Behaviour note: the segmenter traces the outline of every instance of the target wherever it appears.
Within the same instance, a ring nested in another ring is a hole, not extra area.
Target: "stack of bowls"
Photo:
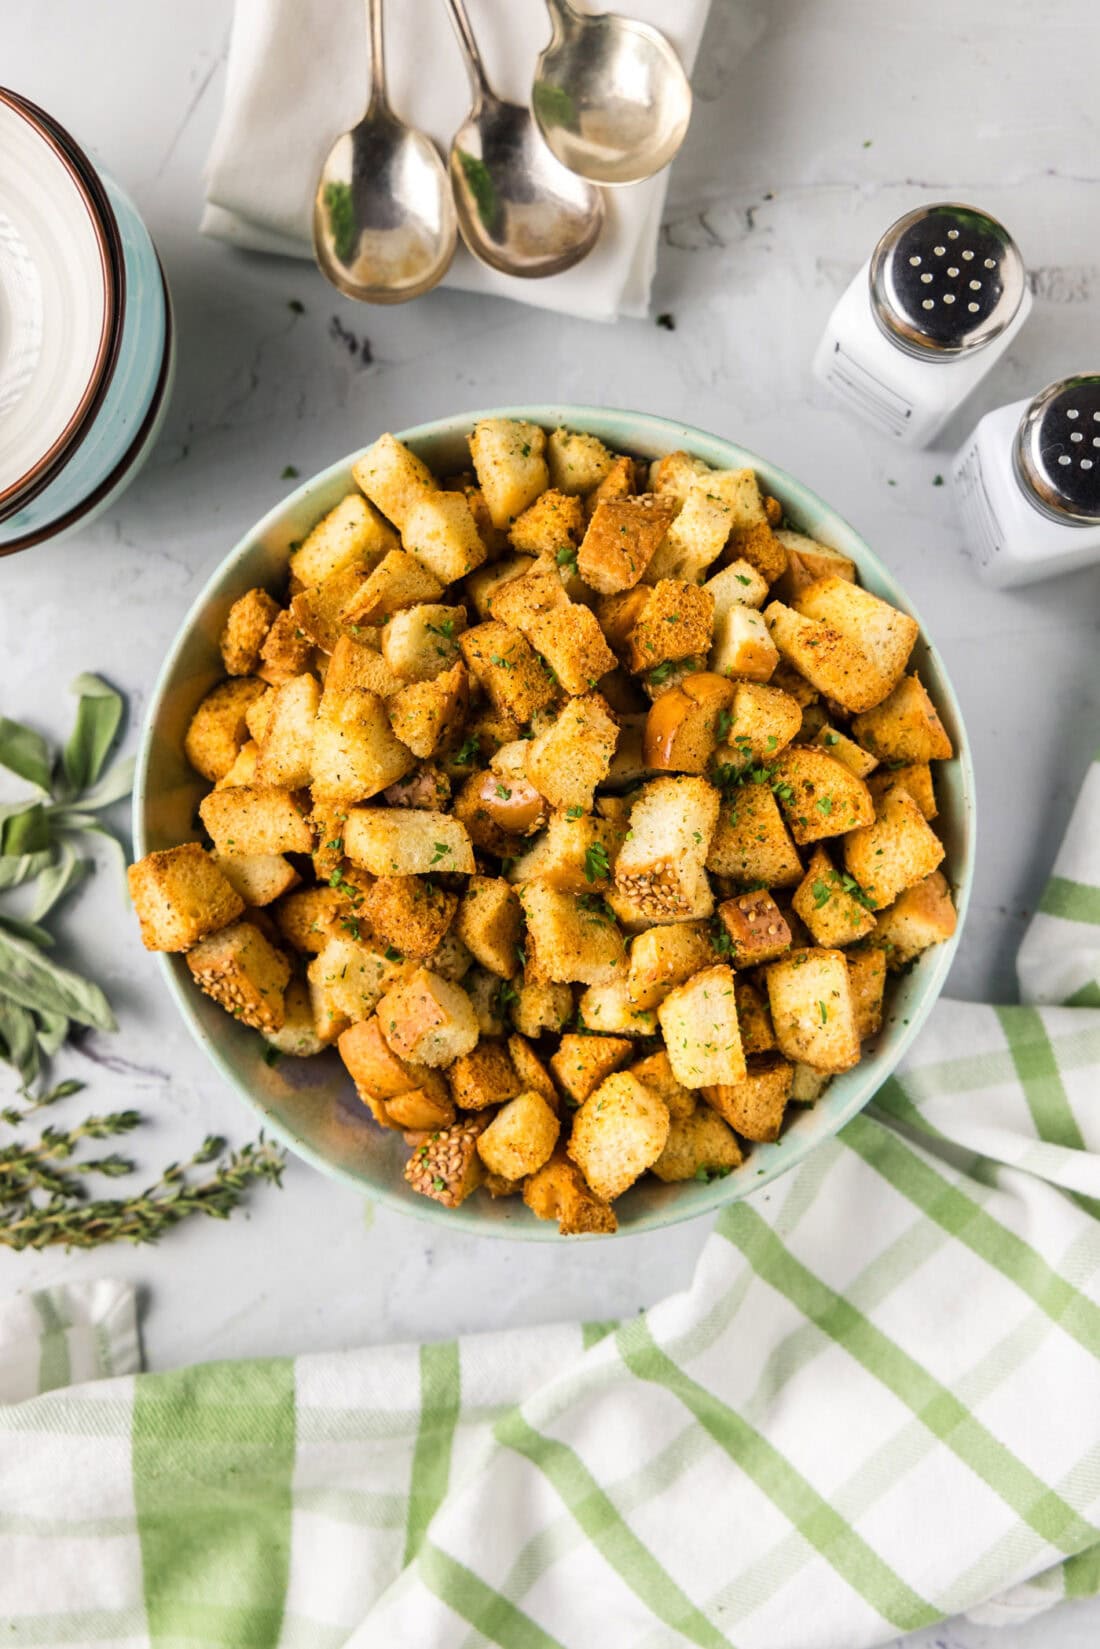
[[[150,450],[167,407],[174,363],[170,299],[157,252],[133,203],[53,119],[21,96],[0,88],[0,556],[55,538],[86,524],[124,490]]]

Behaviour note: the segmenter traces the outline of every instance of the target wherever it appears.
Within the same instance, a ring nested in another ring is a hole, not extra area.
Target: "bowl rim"
[[[562,425],[584,432],[595,422],[621,421],[630,430],[616,438],[629,451],[632,439],[647,437],[670,452],[681,446],[720,464],[752,467],[786,506],[794,499],[794,514],[822,516],[858,549],[857,566],[862,574],[866,566],[920,627],[920,636],[938,671],[940,707],[946,706],[956,731],[963,819],[962,862],[954,882],[957,915],[956,933],[933,949],[921,997],[898,1036],[886,1071],[876,1073],[873,1053],[866,1061],[867,1071],[826,1134],[792,1151],[789,1160],[776,1160],[749,1186],[732,1177],[713,1180],[691,1199],[671,1199],[614,1234],[622,1240],[719,1212],[789,1171],[866,1108],[905,1057],[941,994],[964,927],[973,885],[977,823],[976,784],[968,734],[951,677],[914,604],[860,533],[819,495],[780,466],[729,439],[662,415],[568,403],[502,405],[451,415],[395,432],[395,438],[409,444],[466,434],[481,418],[517,418],[552,428]],[[484,1220],[465,1204],[450,1210],[428,1198],[407,1196],[395,1186],[372,1184],[331,1161],[265,1108],[242,1082],[198,1018],[193,987],[177,971],[178,956],[160,951],[155,960],[189,1031],[227,1082],[277,1140],[323,1174],[402,1214],[480,1236],[513,1241],[607,1241],[607,1234],[562,1238],[553,1222],[533,1218],[498,1224]],[[135,859],[149,851],[145,826],[145,798],[154,731],[175,672],[203,612],[218,595],[223,579],[310,491],[348,473],[369,442],[307,478],[255,523],[215,567],[191,604],[158,673],[142,726],[133,787],[132,820]]]

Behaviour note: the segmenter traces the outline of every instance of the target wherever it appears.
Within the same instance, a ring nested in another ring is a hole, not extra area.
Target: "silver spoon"
[[[672,162],[686,135],[692,111],[692,91],[680,57],[665,36],[650,25],[618,15],[584,15],[568,0],[546,0],[553,27],[551,42],[538,59],[532,93],[532,112],[545,142],[562,165],[584,178],[603,185],[631,184],[648,178]]]
[[[315,256],[323,275],[347,296],[361,301],[384,304],[403,302],[427,292],[441,280],[453,258],[457,239],[454,203],[446,169],[430,137],[399,120],[388,103],[385,80],[382,0],[367,0],[372,55],[370,101],[361,122],[335,140],[322,168],[314,201],[312,230]]]
[[[604,201],[599,191],[559,165],[543,144],[526,107],[497,98],[489,83],[463,0],[447,0],[466,59],[473,93],[472,109],[451,144],[450,167],[460,231],[470,251],[485,264],[504,273],[522,277],[544,277],[566,270],[586,256],[597,240],[604,220]]]

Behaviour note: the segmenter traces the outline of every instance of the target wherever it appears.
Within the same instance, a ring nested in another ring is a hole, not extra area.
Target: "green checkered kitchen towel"
[[[746,1649],[859,1649],[962,1610],[1000,1622],[1100,1588],[1100,807],[1100,766],[1093,766],[1051,882],[1019,956],[1024,1007],[940,1003],[914,1057],[864,1114],[787,1176],[721,1215],[689,1289],[626,1323],[521,1330],[447,1343],[139,1374],[131,1297],[119,1286],[54,1291],[6,1308],[0,1333],[0,1645],[208,1645],[402,1649],[569,1649],[739,1645]]]

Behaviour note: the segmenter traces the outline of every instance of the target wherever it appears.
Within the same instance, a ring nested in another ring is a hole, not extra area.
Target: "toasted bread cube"
[[[886,696],[888,687],[875,664],[850,637],[823,621],[807,617],[773,599],[763,611],[764,621],[782,659],[790,663],[813,687],[851,713],[869,710]],[[867,743],[857,725],[855,731],[861,743]]]
[[[493,600],[498,590],[509,581],[520,577],[536,563],[528,555],[514,555],[481,567],[466,578],[464,587],[469,600],[479,620],[484,621],[493,616],[491,609]]]
[[[537,1171],[548,1161],[557,1142],[560,1124],[555,1113],[540,1094],[532,1091],[522,1093],[505,1103],[479,1137],[477,1147],[483,1163],[493,1173],[503,1178],[517,1180]]]
[[[361,909],[378,944],[407,956],[422,958],[430,956],[438,949],[454,918],[458,905],[458,895],[438,888],[423,878],[406,875],[383,875],[378,877],[365,896]]]
[[[651,927],[675,922],[706,919],[714,913],[714,896],[708,876],[702,866],[686,873],[675,902],[679,909],[656,908],[648,890],[639,897],[622,891],[613,885],[604,897],[625,932],[636,936]]]
[[[230,769],[250,734],[245,711],[267,692],[264,683],[251,677],[223,681],[204,697],[191,719],[184,741],[184,750],[190,764],[205,778],[212,782],[219,780]]]
[[[715,765],[722,766],[726,763],[742,769],[754,762],[769,763],[798,736],[802,725],[802,711],[796,700],[781,688],[754,681],[739,681],[734,684],[733,698],[726,733],[726,746],[718,752]]]
[[[652,593],[648,586],[636,586],[632,589],[600,598],[596,605],[597,618],[606,639],[613,649],[620,653],[627,651],[630,635],[649,603]]]
[[[865,828],[854,829],[844,839],[844,853],[846,870],[862,887],[873,909],[882,909],[893,902],[899,893],[921,881],[937,868],[944,856],[944,847],[925,820],[919,807],[907,791],[896,785],[886,789],[875,805],[873,822]]]
[[[791,944],[791,930],[771,895],[766,889],[759,889],[728,899],[718,906],[717,914],[728,938],[730,962],[735,969],[748,968],[772,961],[789,949]]]
[[[589,1189],[580,1170],[560,1150],[540,1169],[525,1181],[523,1193],[525,1203],[539,1219],[558,1220],[560,1235],[610,1233],[617,1231],[617,1220],[612,1208]]]
[[[444,978],[460,984],[474,966],[474,957],[451,928],[445,935],[427,961],[432,971]]]
[[[290,613],[295,626],[311,644],[327,654],[332,653],[342,637],[350,633],[352,627],[345,624],[343,615],[348,603],[361,586],[365,574],[363,568],[349,568],[331,575],[321,583],[310,586],[296,594],[290,604]]]
[[[545,456],[546,436],[540,426],[525,421],[492,417],[478,422],[469,438],[469,446],[479,486],[483,492],[493,525],[499,529],[507,528],[551,483]]]
[[[757,570],[747,562],[735,561],[721,569],[704,583],[703,588],[714,598],[714,625],[717,630],[720,621],[739,606],[759,610],[767,599],[768,586]]]
[[[337,643],[329,661],[321,707],[321,714],[328,714],[355,689],[366,690],[388,700],[405,685],[385,662],[378,649],[366,643],[362,636],[373,637],[374,632],[365,631],[358,640],[344,635]]]
[[[315,1020],[319,1033],[325,1035],[323,1021],[318,1023],[318,1004],[330,1017],[330,1022],[340,1021],[337,1033],[347,1024],[367,1019],[377,1006],[388,986],[403,973],[402,962],[389,959],[380,947],[342,932],[331,932],[323,948],[308,964],[307,977],[314,992]]]
[[[843,947],[863,937],[875,928],[875,918],[858,896],[860,891],[850,876],[842,876],[834,867],[826,851],[818,846],[809,860],[805,877],[793,896],[792,905],[817,944],[827,948]]]
[[[585,432],[576,432],[559,428],[551,433],[546,444],[546,453],[552,486],[560,492],[571,495],[587,494],[597,487],[612,468],[614,456],[598,438]]]
[[[422,1094],[451,1109],[451,1122],[454,1116],[445,1079],[436,1071],[400,1059],[386,1043],[378,1017],[376,1013],[357,1021],[338,1037],[339,1054],[355,1085],[359,1096],[366,1101],[388,1101],[413,1092]],[[406,1124],[394,1121],[394,1126],[433,1126],[437,1124]]]
[[[667,1183],[678,1183],[693,1180],[707,1180],[723,1177],[741,1164],[743,1156],[735,1136],[727,1125],[713,1109],[702,1105],[685,1117],[671,1119],[668,1137],[661,1155],[653,1164],[651,1170],[657,1178]]]
[[[248,737],[258,744],[262,740],[271,711],[275,691],[266,684],[260,683],[260,690],[244,710],[244,718]]]
[[[258,676],[271,685],[276,686],[294,676],[300,675],[309,670],[314,643],[288,609],[278,613],[261,647],[261,661]]]
[[[527,636],[536,619],[545,612],[564,610],[569,604],[557,563],[552,556],[544,555],[527,564],[519,573],[498,583],[488,595],[488,603],[492,618],[508,625]]]
[[[743,883],[764,884],[772,888],[791,886],[800,881],[803,873],[798,854],[769,785],[748,780],[733,790],[728,801],[723,801],[705,862],[709,870]]]
[[[508,995],[512,1021],[516,1030],[526,1037],[535,1039],[544,1031],[556,1033],[562,1030],[573,1014],[573,995],[568,983],[524,981],[516,987],[500,986],[501,993]]]
[[[390,1126],[404,1130],[433,1131],[450,1128],[456,1121],[455,1108],[450,1101],[420,1087],[383,1102],[387,1120]]]
[[[910,793],[927,822],[936,819],[938,811],[931,769],[927,761],[898,764],[892,763],[888,767],[874,773],[867,780],[869,789],[876,803],[885,791],[895,784]]]
[[[547,1068],[525,1037],[519,1034],[512,1034],[508,1039],[508,1052],[518,1076],[521,1090],[532,1090],[541,1094],[554,1111],[559,1113],[561,1104],[555,1085]]]
[[[828,1072],[846,1071],[860,1060],[860,1042],[848,969],[842,950],[802,949],[767,967],[766,978],[772,1019],[779,1051],[789,1060]]]
[[[795,1063],[793,1073],[789,1101],[810,1105],[816,1103],[832,1080],[831,1075],[818,1071],[807,1065]]]
[[[345,896],[335,887],[318,886],[298,889],[281,897],[272,912],[281,936],[291,948],[305,954],[318,954],[342,916],[348,915],[349,907]]]
[[[323,1051],[324,1045],[315,1032],[311,999],[307,985],[300,978],[292,978],[284,991],[284,1017],[282,1027],[261,1032],[265,1039],[279,1054],[297,1058],[311,1058]]]
[[[482,1119],[468,1119],[433,1134],[415,1149],[404,1170],[404,1177],[413,1190],[452,1209],[457,1207],[484,1182],[485,1170],[477,1150],[477,1141],[483,1126]]]
[[[855,583],[857,575],[856,565],[849,557],[797,531],[774,527],[775,537],[787,553],[787,569],[775,583],[774,594],[783,602],[792,605],[799,592],[809,584],[828,574]]]
[[[252,922],[238,921],[201,940],[187,954],[187,965],[198,986],[243,1024],[260,1031],[275,1031],[281,1028],[285,1020],[284,990],[290,979],[290,967],[281,952],[275,949]]]
[[[625,969],[625,951],[617,923],[596,896],[575,897],[534,881],[521,887],[520,894],[528,925],[528,956],[536,977],[545,982],[605,984]]]
[[[162,851],[151,852],[128,868],[129,891],[140,925],[144,947],[151,951],[182,952],[234,921],[244,910],[244,900],[211,857],[196,843],[188,843]]]
[[[304,588],[319,584],[338,573],[359,569],[365,573],[390,550],[398,547],[397,535],[366,499],[357,492],[348,495],[317,523],[298,549],[290,556],[290,573]]]
[[[584,531],[584,509],[579,499],[553,487],[542,493],[511,525],[508,535],[511,545],[518,551],[538,556],[545,554],[555,557],[557,552],[578,544]]]
[[[471,572],[487,560],[487,549],[479,534],[469,502],[463,494],[439,491],[423,495],[410,506],[402,530],[402,538],[405,548],[415,555],[444,587]]]
[[[584,499],[583,513],[589,520],[600,504],[619,500],[633,496],[644,490],[644,473],[640,475],[635,461],[626,455],[619,455],[613,459],[611,466],[603,477]]]
[[[315,723],[312,754],[314,799],[327,804],[349,804],[375,796],[415,767],[415,754],[393,734],[384,699],[364,689],[352,689],[329,710],[325,705]]]
[[[557,1052],[551,1057],[550,1065],[559,1086],[574,1105],[581,1105],[606,1077],[626,1064],[633,1051],[633,1043],[626,1037],[567,1033],[563,1035]]]
[[[467,667],[482,686],[497,710],[512,717],[522,726],[530,721],[535,712],[552,704],[556,696],[555,684],[522,634],[510,627],[495,620],[474,627],[462,635],[460,645]]]
[[[734,1083],[704,1087],[703,1096],[708,1104],[736,1133],[754,1142],[771,1143],[779,1137],[793,1078],[793,1065],[777,1055],[769,1054],[756,1058],[744,1077]]]
[[[480,1033],[472,1004],[461,986],[422,967],[410,978],[397,984],[382,997],[378,1010],[382,1030],[390,1046],[400,1057],[433,1067],[444,1067],[474,1048]]]
[[[874,943],[884,950],[891,971],[903,967],[926,949],[951,937],[957,927],[957,915],[945,877],[937,870],[906,889],[890,907],[882,912],[875,925]]]
[[[756,985],[743,975],[738,975],[735,982],[735,997],[743,1050],[747,1058],[755,1054],[771,1051],[776,1047],[776,1040],[766,999]]]
[[[731,528],[732,512],[729,504],[715,484],[720,478],[720,472],[713,472],[697,479],[691,484],[677,514],[677,500],[669,493],[655,495],[673,514],[664,537],[645,571],[645,581],[653,585],[661,579],[679,579],[693,584],[699,581],[724,550]]]
[[[589,985],[582,993],[577,1008],[577,1022],[587,1030],[602,1034],[629,1037],[652,1037],[659,1031],[655,1011],[635,1007],[628,996],[626,977],[620,976],[605,983]]]
[[[787,553],[766,519],[751,526],[732,528],[725,554],[730,558],[744,560],[756,569],[769,585],[778,580],[787,568]]]
[[[577,1164],[590,1188],[607,1202],[622,1194],[657,1160],[666,1143],[670,1124],[668,1109],[657,1095],[625,1071],[608,1076],[575,1114],[573,1129],[566,1147],[568,1156]]]
[[[232,765],[216,783],[215,788],[225,788],[255,783],[259,766],[260,745],[251,738],[240,750]]]
[[[846,767],[825,751],[813,746],[792,745],[777,757],[776,795],[794,839],[800,845],[848,832],[870,824],[874,817],[874,804],[866,785]]]
[[[222,873],[249,907],[261,907],[270,904],[296,886],[300,879],[296,869],[280,854],[250,855],[227,855],[214,852],[213,857]]]
[[[633,1063],[629,1068],[629,1073],[659,1096],[665,1104],[673,1120],[685,1118],[693,1113],[697,1104],[695,1093],[678,1082],[673,1073],[666,1049],[661,1046],[657,1051]]]
[[[861,1042],[876,1034],[881,1027],[887,964],[886,952],[874,945],[846,954],[858,1036]]]
[[[714,622],[714,643],[708,661],[710,669],[720,674],[764,682],[771,678],[779,661],[778,651],[761,614],[748,607],[732,607]]]
[[[735,692],[734,684],[709,671],[687,675],[678,686],[656,698],[648,714],[643,741],[643,756],[647,766],[654,771],[705,772],[728,724]]]
[[[395,613],[418,604],[436,602],[443,592],[442,584],[417,557],[404,550],[393,550],[388,552],[352,594],[342,612],[341,619],[345,625],[380,625]]]
[[[506,1029],[506,1005],[502,1000],[502,993],[505,983],[498,977],[475,965],[462,981],[475,1013],[481,1038],[489,1038],[502,1036]]]
[[[212,791],[202,800],[199,811],[203,824],[219,852],[238,855],[296,852],[309,853],[313,845],[312,831],[295,797],[287,790],[271,786],[256,785],[231,787]]]
[[[579,807],[586,812],[591,811],[596,787],[608,776],[618,736],[618,725],[601,696],[595,693],[569,699],[554,722],[529,743],[526,758],[526,776],[553,808]]]
[[[430,810],[390,807],[358,807],[349,810],[344,828],[344,849],[349,860],[376,875],[427,875],[433,873],[473,873],[476,868],[469,836],[462,823],[446,814]]]
[[[700,1088],[706,1085],[737,1082],[746,1072],[738,1025],[732,969],[723,964],[716,964],[701,971],[667,995],[657,1011],[674,1075],[685,1087]]]
[[[638,1009],[655,1009],[671,990],[714,961],[715,953],[706,925],[699,920],[654,927],[636,936],[630,944],[626,988],[631,1004]]]
[[[277,602],[262,588],[254,588],[237,599],[230,609],[220,640],[220,649],[227,674],[231,676],[251,676],[259,665],[261,648],[271,627],[280,610]]]
[[[470,1051],[457,1058],[446,1073],[453,1101],[460,1109],[477,1111],[506,1103],[524,1091],[525,1084],[520,1080],[507,1048],[498,1041],[483,1039]]]
[[[616,665],[615,657],[605,640],[595,615],[588,607],[568,602],[565,607],[540,613],[530,622],[527,632],[529,640],[566,692],[574,696],[586,694]]]
[[[671,496],[683,504],[696,480],[701,476],[708,476],[715,473],[705,462],[683,451],[675,451],[656,460],[650,466],[648,479],[649,489],[656,493]]]
[[[699,653],[707,653],[711,646],[715,599],[708,591],[696,585],[674,580],[661,580],[653,586],[650,597],[628,635],[629,667],[633,673],[648,671],[666,661],[673,661]]]
[[[638,791],[630,816],[630,829],[617,858],[615,870],[615,890],[635,902],[654,921],[670,918],[689,919],[700,913],[694,908],[704,865],[719,813],[719,795],[703,778],[686,776],[653,780]]]
[[[312,776],[312,752],[314,725],[321,700],[321,689],[315,677],[308,673],[290,678],[275,689],[260,746],[256,777],[258,783],[294,790],[309,786]]]
[[[884,685],[883,698],[895,687],[902,677],[920,628],[915,620],[851,581],[827,574],[804,588],[797,597],[794,609],[804,617],[820,621],[846,636],[871,659]]]
[[[392,730],[400,742],[422,758],[430,758],[455,743],[465,723],[469,701],[469,679],[464,665],[460,662],[431,680],[411,682],[385,703]]]
[[[403,532],[411,509],[424,495],[436,492],[436,482],[427,465],[391,434],[387,433],[377,439],[354,464],[352,470],[354,479],[370,501],[387,519]]]
[[[952,744],[919,677],[913,674],[902,679],[885,700],[854,719],[853,731],[858,741],[885,762],[926,763],[934,759],[950,759],[953,754]]]
[[[666,534],[672,527],[677,513],[674,501],[650,494],[600,503],[593,512],[578,553],[577,562],[580,575],[590,587],[604,595],[630,589],[639,583]]]
[[[811,742],[820,746],[844,765],[859,778],[864,779],[878,766],[878,759],[846,735],[834,728],[826,721],[818,729]]]
[[[520,883],[536,879],[558,890],[576,894],[605,891],[610,884],[613,864],[624,832],[620,826],[605,818],[571,810],[552,813],[547,831],[537,838],[533,846],[515,861],[508,873],[511,880]]]
[[[500,978],[511,979],[518,970],[518,959],[523,923],[522,910],[515,892],[503,878],[475,875],[470,878],[458,908],[455,924],[456,935],[466,944],[478,963]]]

